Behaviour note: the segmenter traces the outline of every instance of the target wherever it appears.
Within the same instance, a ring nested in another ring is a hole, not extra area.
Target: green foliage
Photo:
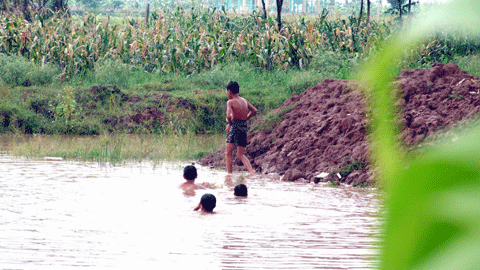
[[[269,132],[277,125],[282,121],[283,121],[283,117],[299,104],[297,103],[293,104],[291,104],[275,112],[271,112],[266,115],[263,119],[263,121],[259,123],[255,126],[253,127],[252,131],[259,130],[264,130],[265,132]]]
[[[256,74],[256,70],[248,66],[248,64],[236,62],[235,60],[234,62],[222,64],[218,64],[214,66],[209,70],[202,72],[201,78],[210,86],[216,88],[225,89],[228,82],[233,80],[238,81],[242,79],[246,76],[251,76]],[[240,91],[242,91],[244,87],[241,87]]]
[[[122,75],[126,72],[120,63],[138,66],[148,72],[196,74],[203,70],[207,70],[220,63],[228,63],[236,61],[267,70],[284,69],[304,69],[308,67],[313,56],[324,51],[340,51],[352,57],[369,52],[388,29],[388,25],[372,22],[361,31],[351,31],[357,25],[355,20],[326,20],[327,12],[308,21],[304,18],[290,22],[284,22],[284,28],[279,33],[272,17],[264,20],[257,16],[231,16],[223,10],[200,8],[183,9],[175,8],[151,16],[157,19],[147,26],[131,18],[126,17],[123,23],[114,23],[109,17],[103,18],[90,14],[74,18],[53,16],[47,19],[40,18],[41,23],[29,24],[18,24],[19,18],[14,14],[6,13],[0,22],[3,27],[3,35],[9,37],[0,41],[0,53],[26,56],[31,62],[56,64],[65,72],[61,79],[70,79],[78,75],[84,76],[95,67],[105,72],[97,79],[108,80],[122,79],[118,77],[112,77],[99,67],[107,64],[97,65],[97,61],[113,60]]]
[[[19,111],[17,107],[14,105],[10,103],[6,102],[2,102],[1,104],[0,102],[0,131],[3,133],[11,133],[17,131],[13,128],[15,127],[14,123],[16,122],[16,115]]]
[[[307,71],[309,72],[304,72],[292,78],[288,83],[287,88],[287,92],[290,94],[295,93],[299,94],[305,91],[306,89],[314,86],[322,80],[322,78],[317,72],[313,71]],[[329,77],[324,77],[327,78]]]
[[[341,176],[344,177],[348,176],[351,173],[356,170],[360,170],[364,169],[367,165],[367,163],[362,161],[351,161],[353,162],[349,162],[343,165],[341,169],[335,172],[336,173],[340,173]]]
[[[30,62],[25,57],[17,56],[0,56],[0,73],[2,74],[1,79],[5,84],[12,86],[18,86],[23,85],[27,86],[32,85],[40,85],[49,84],[53,82],[55,77],[60,74],[60,70],[53,65],[48,63],[43,65],[37,65]]]
[[[351,72],[358,66],[357,60],[350,58],[346,55],[342,53],[328,52],[322,52],[315,56],[312,61],[309,67],[317,71],[322,78],[350,79],[349,77]]]
[[[52,83],[56,81],[61,73],[60,69],[54,65],[50,63],[47,63],[43,65],[43,67],[40,65],[34,65],[31,69],[27,74],[27,76],[26,76],[29,81],[31,85],[47,85]]]
[[[477,77],[480,77],[480,55],[475,55],[459,56],[455,57],[454,62],[463,70]]]
[[[4,133],[25,134],[42,133],[44,132],[48,122],[45,118],[23,107],[5,102],[6,103],[0,103],[0,132]]]
[[[341,183],[337,181],[333,181],[333,180],[329,182],[329,185],[333,187],[338,187],[340,184]]]
[[[0,74],[2,74],[1,79],[5,84],[13,86],[18,86],[22,84],[27,78],[27,74],[33,66],[26,58],[17,56],[0,56]]]
[[[220,92],[214,93],[205,93],[196,95],[194,99],[195,109],[195,121],[196,125],[195,132],[198,133],[223,133],[225,129],[225,119],[226,115],[225,108],[227,100],[224,90]]]
[[[371,90],[369,94],[372,120],[374,155],[380,179],[386,193],[386,216],[380,269],[477,269],[480,250],[477,244],[479,240],[480,206],[478,198],[480,194],[479,181],[480,170],[477,163],[480,158],[480,127],[476,126],[468,133],[461,134],[457,142],[446,141],[430,149],[426,153],[410,158],[402,152],[398,139],[398,127],[396,123],[395,99],[391,83],[398,70],[398,66],[404,50],[410,50],[424,42],[426,37],[440,29],[443,31],[454,28],[468,31],[469,36],[479,38],[480,6],[477,1],[465,0],[449,2],[428,14],[424,14],[412,23],[415,27],[392,38],[384,44],[383,50],[362,69],[361,74],[366,87]]]
[[[119,61],[106,60],[102,62],[97,62],[95,65],[95,82],[100,85],[116,85],[120,87],[127,87],[129,79],[132,74],[132,72],[129,66]]]
[[[55,122],[62,122],[67,125],[72,122],[78,117],[77,106],[75,99],[74,92],[72,87],[65,87],[62,92],[57,94],[57,101],[55,105],[52,105],[52,110],[54,113]]]

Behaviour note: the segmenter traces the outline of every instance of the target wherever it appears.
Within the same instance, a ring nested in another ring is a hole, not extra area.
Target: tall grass
[[[382,238],[383,242],[380,269],[474,269],[478,267],[480,232],[478,225],[480,221],[480,169],[478,165],[480,158],[480,126],[473,127],[470,132],[460,133],[458,142],[446,141],[413,158],[406,155],[402,150],[398,141],[398,127],[396,123],[395,96],[390,82],[397,73],[405,50],[414,50],[424,42],[426,37],[439,31],[453,33],[459,30],[464,31],[472,38],[478,39],[480,35],[479,2],[471,0],[460,0],[449,2],[441,7],[414,20],[409,28],[403,34],[393,37],[383,45],[383,50],[362,69],[361,76],[367,88],[371,89],[369,102],[372,109],[372,127],[375,150],[373,157],[379,169],[379,178],[386,191],[386,222]]]
[[[458,56],[456,57],[454,62],[463,70],[477,77],[480,77],[480,55],[469,55],[465,56]]]
[[[164,160],[174,161],[181,160],[196,160],[206,154],[216,150],[225,143],[224,135],[215,135],[201,136],[190,133],[185,135],[124,135],[110,136],[106,135],[94,136],[39,135],[32,136],[18,135],[0,135],[1,148],[0,151],[8,151],[9,154],[31,158],[56,157],[79,160],[100,162],[119,163],[130,160],[139,161],[151,161],[156,162]]]

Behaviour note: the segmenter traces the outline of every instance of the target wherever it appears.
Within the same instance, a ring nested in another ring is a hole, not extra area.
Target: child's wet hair
[[[231,91],[234,94],[238,94],[239,92],[239,84],[235,81],[230,81],[227,85],[226,89]]]
[[[197,170],[195,166],[191,165],[187,165],[184,169],[183,174],[185,178],[185,179],[190,180],[194,180],[197,176]]]
[[[204,194],[201,198],[201,200],[200,202],[204,209],[207,211],[212,212],[216,205],[216,197],[212,194],[206,193],[208,194]]]
[[[246,197],[248,193],[247,188],[245,184],[239,184],[235,186],[234,191],[235,196],[239,196]]]

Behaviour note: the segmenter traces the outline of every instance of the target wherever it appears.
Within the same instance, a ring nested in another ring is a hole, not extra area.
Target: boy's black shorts
[[[247,143],[247,139],[248,125],[246,120],[242,120],[234,119],[232,122],[230,130],[227,135],[226,140],[227,143],[233,143],[237,146],[239,146],[246,147]]]

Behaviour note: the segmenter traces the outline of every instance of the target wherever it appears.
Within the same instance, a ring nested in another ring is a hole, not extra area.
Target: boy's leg
[[[245,147],[239,146],[237,148],[237,153],[239,157],[243,163],[246,167],[250,174],[250,176],[252,176],[256,173],[255,172],[252,167],[248,159],[245,155],[244,153],[245,151]]]
[[[226,143],[226,148],[225,155],[227,172],[228,174],[232,174],[232,166],[233,168],[232,161],[232,157],[233,151],[235,148],[235,144],[231,143]]]

